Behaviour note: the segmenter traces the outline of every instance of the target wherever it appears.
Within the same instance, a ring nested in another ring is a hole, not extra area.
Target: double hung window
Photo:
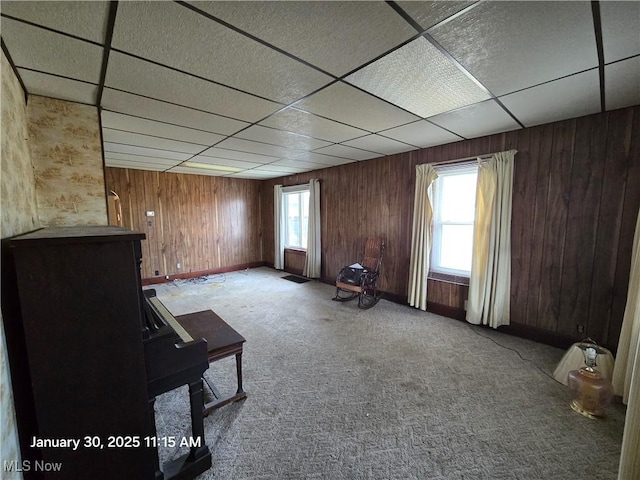
[[[439,177],[432,183],[433,227],[433,240],[431,262],[431,271],[435,272],[458,276],[469,276],[471,270],[477,177],[478,171],[477,162],[458,165],[446,165],[435,167]]]
[[[309,213],[309,188],[307,184],[303,186],[285,187],[283,189],[282,205],[285,228],[284,236],[285,242],[284,248],[293,248],[306,250],[307,244]]]

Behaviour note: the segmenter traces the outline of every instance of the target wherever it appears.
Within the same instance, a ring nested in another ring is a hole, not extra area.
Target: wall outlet
[[[179,269],[181,268],[181,264],[179,261],[176,265],[176,268]]]
[[[159,274],[159,270],[155,270],[155,275],[158,276]]]
[[[577,324],[577,332],[580,333],[584,333],[584,325],[579,324],[578,326]]]

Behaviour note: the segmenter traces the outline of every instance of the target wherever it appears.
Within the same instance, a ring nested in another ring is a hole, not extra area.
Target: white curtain
[[[308,230],[307,247],[305,263],[303,271],[303,275],[312,278],[321,278],[321,229],[320,206],[320,182],[316,179],[311,179],[309,183],[309,201],[308,224]]]
[[[468,301],[466,318],[470,323],[488,325],[494,328],[509,323],[510,309],[511,263],[511,224],[514,159],[516,150],[494,154],[488,161],[480,162],[478,170],[478,180],[476,196],[476,214],[474,228],[474,239]]]
[[[429,188],[438,176],[432,164],[421,164],[416,166],[416,179],[413,220],[408,300],[411,306],[425,310],[427,306],[427,278],[429,270],[432,241],[432,222],[433,214],[431,202],[429,196]]]
[[[640,211],[637,220],[633,245],[631,266],[627,300],[615,363],[612,381],[615,394],[622,396],[623,401],[627,406],[619,468],[618,479],[623,480],[635,478],[640,478]]]
[[[280,270],[284,269],[284,221],[282,213],[282,200],[283,196],[282,191],[282,185],[274,185],[274,243],[275,247],[274,258],[274,268]]]

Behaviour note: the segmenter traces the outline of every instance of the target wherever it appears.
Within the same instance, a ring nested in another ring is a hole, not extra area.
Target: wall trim
[[[208,275],[224,273],[243,270],[251,268],[256,268],[269,265],[265,262],[253,262],[249,263],[230,266],[214,269],[210,269],[201,271],[177,274],[162,276],[147,278],[142,278],[142,285],[145,286],[170,282],[177,279],[186,279],[195,278]]]

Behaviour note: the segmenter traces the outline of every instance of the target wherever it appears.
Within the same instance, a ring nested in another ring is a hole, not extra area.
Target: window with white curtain
[[[477,179],[478,169],[477,162],[463,164],[435,166],[438,177],[432,185],[433,225],[433,240],[431,264],[430,268],[432,272],[461,276],[469,276],[471,269]]]
[[[285,248],[307,249],[307,245],[309,210],[309,187],[307,186],[284,187],[283,192],[282,206],[285,228],[284,236],[285,242]]]

